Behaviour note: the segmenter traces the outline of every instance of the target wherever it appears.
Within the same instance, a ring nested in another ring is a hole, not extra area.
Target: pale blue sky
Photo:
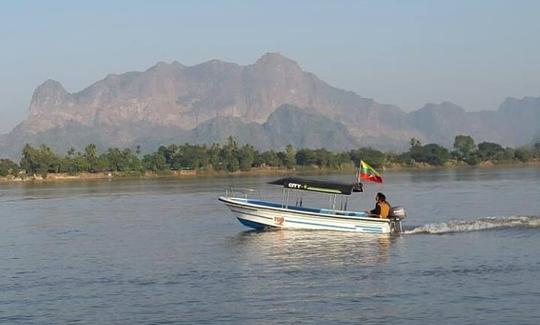
[[[0,6],[0,133],[6,132],[25,118],[33,90],[43,81],[50,78],[60,81],[69,92],[76,92],[109,74],[145,69],[159,61],[177,61],[190,66],[213,58],[249,65],[266,52],[279,52],[299,62],[302,67],[335,86],[350,90],[383,103],[395,104],[408,111],[419,108],[427,102],[453,101],[469,110],[496,109],[505,97],[540,96],[540,1],[223,1],[92,1],[3,1]]]

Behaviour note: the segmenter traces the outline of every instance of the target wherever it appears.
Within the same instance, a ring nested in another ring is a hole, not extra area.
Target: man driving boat
[[[386,201],[386,197],[383,193],[379,192],[378,194],[377,192],[375,199],[377,203],[375,209],[371,210],[370,213],[374,217],[384,218],[384,219],[388,218],[391,207],[389,203]]]

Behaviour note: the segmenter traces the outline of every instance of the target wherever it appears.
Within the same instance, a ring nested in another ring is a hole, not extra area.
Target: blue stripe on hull
[[[247,227],[255,229],[260,230],[264,229],[270,226],[263,224],[259,223],[244,219],[237,217],[240,223]]]

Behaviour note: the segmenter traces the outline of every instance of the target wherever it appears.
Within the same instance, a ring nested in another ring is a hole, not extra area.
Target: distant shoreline
[[[291,169],[283,167],[257,167],[247,171],[228,172],[224,171],[202,170],[181,170],[161,172],[151,172],[147,171],[143,174],[132,172],[99,172],[93,173],[85,172],[76,174],[60,173],[48,173],[45,178],[39,175],[34,175],[30,176],[26,175],[17,177],[13,176],[0,177],[0,184],[12,184],[33,182],[38,183],[60,182],[67,181],[98,181],[116,179],[156,179],[160,178],[179,179],[208,178],[206,177],[249,177],[266,176],[299,175],[305,174],[314,175],[324,175],[336,173],[352,173],[356,172],[356,168],[351,165],[346,165],[341,168],[320,168],[316,166],[307,167],[301,166]],[[497,163],[487,162],[472,166],[464,164],[448,164],[444,166],[436,166],[425,164],[417,164],[413,166],[409,166],[394,164],[379,169],[383,172],[387,171],[391,172],[404,171],[441,170],[476,169],[509,168],[534,167],[536,166],[540,167],[540,160],[534,160],[529,162]]]

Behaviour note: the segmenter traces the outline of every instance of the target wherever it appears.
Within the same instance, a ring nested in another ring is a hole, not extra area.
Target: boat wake
[[[441,234],[463,232],[469,232],[493,229],[520,228],[540,228],[540,216],[506,216],[504,217],[488,217],[472,220],[454,220],[443,223],[428,224],[404,230],[404,234]]]

